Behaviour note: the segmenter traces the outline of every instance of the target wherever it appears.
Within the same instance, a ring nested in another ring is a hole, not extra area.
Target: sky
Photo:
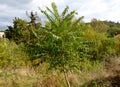
[[[91,21],[91,19],[95,18],[101,20],[105,20],[117,22],[120,22],[120,0],[0,0],[0,29],[6,29],[8,25],[12,25],[13,23],[13,19],[16,17],[22,18],[23,19],[28,20],[28,17],[26,15],[26,10],[29,14],[29,12],[33,11],[38,13],[38,15],[41,19],[41,21],[45,19],[45,18],[40,12],[38,8],[39,7],[43,9],[45,9],[46,5],[48,7],[50,7],[52,2],[55,2],[58,8],[59,12],[62,12],[66,6],[69,6],[70,10],[70,11],[75,10],[78,12],[78,16],[84,16],[84,17],[83,21],[87,22]]]

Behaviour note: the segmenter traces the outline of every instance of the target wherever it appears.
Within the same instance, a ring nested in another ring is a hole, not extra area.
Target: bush
[[[16,42],[10,41],[7,39],[0,39],[0,67],[9,67],[7,66],[12,67],[16,67],[26,65],[26,64],[28,57],[26,53],[22,50],[22,46],[21,48],[19,44],[19,46],[14,43]]]

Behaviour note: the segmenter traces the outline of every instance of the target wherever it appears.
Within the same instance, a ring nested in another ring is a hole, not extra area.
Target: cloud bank
[[[120,4],[120,0],[75,0],[77,1],[71,0],[0,0],[0,29],[4,28],[8,28],[5,26],[10,25],[11,25],[13,21],[14,17],[19,17],[25,19],[27,19],[26,12],[27,11],[37,11],[39,13],[38,7],[43,8],[41,9],[45,9],[46,6],[50,7],[52,2],[55,2],[58,7],[58,8],[60,12],[68,5],[70,8],[70,10],[75,10],[77,11],[79,15],[77,16],[85,16],[84,21],[89,21],[93,18],[96,18],[102,20],[109,20],[117,22],[118,20],[120,23],[120,14],[119,16],[120,12],[119,9],[120,7],[119,2]],[[43,16],[42,17],[40,13],[40,18],[44,17]]]

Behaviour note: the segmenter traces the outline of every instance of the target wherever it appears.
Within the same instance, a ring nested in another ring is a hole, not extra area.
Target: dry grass
[[[22,67],[11,69],[13,68],[4,69],[0,69],[0,87],[67,87],[65,81],[64,74],[57,70],[48,71],[48,64],[46,63],[44,63],[40,65],[42,66],[36,67],[38,68],[24,67],[26,66]],[[115,74],[116,70],[120,69],[119,65],[120,63],[120,58],[113,58],[110,63],[111,65],[107,65],[104,63],[89,64],[91,65],[91,66],[81,71],[73,72],[68,72],[68,79],[71,85],[71,87],[80,87],[80,85],[84,84],[89,81],[97,79],[101,79],[109,77]],[[112,66],[111,70],[110,68]]]
[[[12,68],[8,69],[0,69],[0,87],[61,87],[59,86],[65,87],[65,83],[63,82],[65,82],[63,77],[63,73],[62,75],[59,71],[56,70],[50,71],[47,70],[47,64],[42,64],[39,68],[39,70],[37,66],[37,68],[31,67],[33,68],[29,67],[22,67],[11,69]]]

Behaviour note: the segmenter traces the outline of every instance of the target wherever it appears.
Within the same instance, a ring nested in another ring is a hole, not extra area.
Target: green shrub
[[[14,43],[16,42],[10,41],[7,39],[0,39],[0,67],[9,67],[7,66],[12,67],[16,67],[25,65],[27,61],[28,57],[26,53],[21,49],[23,48],[19,46]]]

